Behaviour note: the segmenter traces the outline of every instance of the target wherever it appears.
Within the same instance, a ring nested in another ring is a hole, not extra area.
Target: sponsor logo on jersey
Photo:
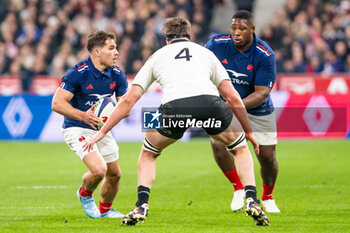
[[[93,105],[97,102],[95,101],[88,101],[84,104],[87,105],[92,106]]]
[[[91,83],[88,87],[85,88],[87,89],[94,89]]]
[[[249,82],[242,80],[234,78],[231,78],[231,82],[234,84],[249,85]]]
[[[97,101],[106,97],[109,97],[113,94],[106,94],[102,95],[96,94],[91,94],[88,96],[95,96],[97,99]],[[88,101],[84,104],[87,105],[91,106],[96,103],[96,101]]]
[[[102,99],[106,97],[109,97],[113,94],[106,94],[102,95],[98,94],[91,94],[88,96],[93,96],[97,97],[98,100]]]
[[[221,63],[226,64],[228,64],[227,59],[225,59],[221,61]]]
[[[110,84],[110,89],[114,89],[116,86],[115,82],[114,82]]]
[[[227,69],[226,70],[234,76],[238,78],[239,77],[248,77],[248,75],[247,74],[239,73],[233,70]]]
[[[226,69],[229,74],[231,74],[237,78],[234,78],[230,76],[231,82],[234,84],[249,85],[249,81],[248,83],[247,81],[238,79],[240,77],[248,77],[248,75],[236,72],[236,71],[228,69]]]

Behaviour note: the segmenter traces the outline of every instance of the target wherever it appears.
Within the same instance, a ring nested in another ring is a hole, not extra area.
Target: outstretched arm
[[[246,110],[242,100],[239,95],[237,91],[235,90],[230,81],[231,80],[223,80],[220,84],[218,88],[219,91],[222,97],[226,100],[229,107],[235,115],[241,124],[245,132],[252,132],[252,129],[249,123],[249,122]]]
[[[218,89],[223,98],[227,100],[227,103],[232,112],[234,113],[241,125],[246,134],[246,136],[253,144],[256,153],[259,154],[259,149],[258,151],[259,146],[257,141],[253,135],[252,129],[250,124],[249,121],[246,109],[241,98],[240,99],[239,93],[235,90],[230,81],[230,80],[227,79],[222,81],[221,82],[218,87]]]
[[[133,85],[130,89],[118,102],[111,115],[108,119],[107,121],[98,133],[83,146],[85,152],[85,150],[86,150],[90,151],[93,147],[94,144],[99,141],[116,125],[125,117],[127,116],[132,108],[142,95],[143,95],[144,91],[139,85]]]
[[[128,92],[118,101],[116,106],[111,115],[100,131],[104,134],[106,134],[125,117],[127,116],[132,108],[139,99],[143,94],[144,92],[142,88],[138,85],[132,85],[132,86]]]

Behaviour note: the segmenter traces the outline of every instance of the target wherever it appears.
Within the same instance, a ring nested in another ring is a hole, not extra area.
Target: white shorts
[[[275,114],[273,111],[271,114],[263,116],[257,116],[249,114],[248,115],[249,120],[253,130],[253,133],[257,140],[260,146],[261,145],[276,145],[277,143],[277,131]]]
[[[79,156],[81,160],[90,152],[87,151],[83,151],[83,145],[98,132],[90,129],[78,127],[71,127],[64,129],[62,129],[62,133],[65,141],[70,148]],[[106,163],[110,163],[118,160],[119,156],[118,152],[119,148],[110,131],[104,138],[95,144],[92,151],[96,151],[100,153],[104,159]]]

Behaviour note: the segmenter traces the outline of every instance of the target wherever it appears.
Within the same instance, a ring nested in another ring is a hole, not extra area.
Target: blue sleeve
[[[116,96],[119,97],[124,95],[127,91],[128,86],[128,82],[124,73],[121,70],[118,80],[118,85],[116,91]]]
[[[276,79],[276,63],[275,56],[276,55],[272,54],[270,56],[262,58],[260,63],[259,63],[257,68],[255,72],[255,78],[254,85],[259,86],[265,86],[272,87]]]
[[[74,69],[69,69],[66,74],[63,76],[62,81],[60,87],[74,94],[75,93],[77,88],[79,85],[79,78]]]
[[[210,50],[213,51],[213,38],[215,37],[213,37],[209,39],[205,45],[205,49],[206,48]]]

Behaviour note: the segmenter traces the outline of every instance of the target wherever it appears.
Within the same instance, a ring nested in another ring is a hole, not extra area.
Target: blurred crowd
[[[117,44],[119,52],[118,64],[126,74],[135,74],[153,52],[165,44],[165,39],[161,32],[161,26],[167,17],[178,16],[188,18],[192,24],[191,40],[204,45],[213,30],[210,25],[215,4],[223,4],[226,0],[49,0],[0,0],[0,75],[20,76],[23,81],[23,89],[27,91],[31,80],[35,75],[47,75],[55,77],[60,77],[71,67],[88,56],[86,48],[87,36],[95,30],[106,30],[115,32],[118,39]],[[286,6],[275,14],[271,23],[264,27],[260,36],[275,50],[277,61],[277,68],[279,73],[295,73],[312,72],[330,74],[340,72],[350,72],[350,57],[348,53],[350,49],[350,0],[288,0]],[[239,8],[251,10],[255,0],[234,0]]]
[[[24,80],[23,90],[28,90],[28,86],[32,77],[36,75],[48,75],[56,77],[60,77],[71,67],[88,56],[86,48],[87,36],[96,30],[106,30],[115,32],[118,39],[117,44],[119,53],[118,64],[126,74],[135,74],[151,54],[165,44],[165,39],[161,32],[161,26],[167,17],[178,16],[188,18],[192,24],[192,31],[191,40],[204,44],[208,38],[210,23],[215,0],[98,0],[2,0],[0,6],[0,74],[19,76]]]
[[[288,0],[286,6],[277,12],[271,23],[264,28],[261,33],[261,38],[267,42],[275,51],[277,63],[277,71],[280,73],[312,73],[331,74],[343,72],[350,73],[350,0]]]

